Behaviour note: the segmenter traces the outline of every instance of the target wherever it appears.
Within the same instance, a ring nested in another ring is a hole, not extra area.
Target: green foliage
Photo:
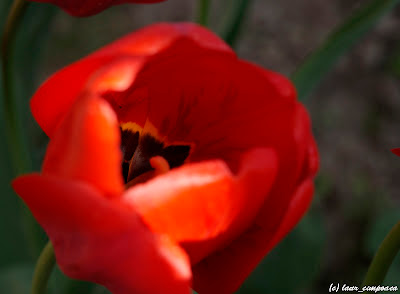
[[[57,266],[56,267],[51,276],[49,283],[49,294],[109,294],[109,292],[104,288],[96,285],[92,283],[75,280],[73,280],[63,274]]]
[[[229,12],[228,20],[220,35],[228,44],[234,47],[242,29],[247,14],[253,1],[254,0],[234,0],[232,5],[227,9],[231,11]]]
[[[301,290],[307,288],[316,277],[319,271],[322,258],[322,250],[325,238],[325,232],[322,223],[321,217],[317,211],[312,210],[286,238],[267,256],[240,289],[239,294],[249,294],[270,293],[289,294],[300,293]]]
[[[292,80],[296,86],[300,100],[304,100],[319,83],[324,76],[331,70],[341,56],[347,52],[368,32],[369,32],[380,19],[394,8],[400,1],[398,0],[374,0],[370,1],[345,21],[323,42],[321,46],[314,50],[298,68],[292,76]]]
[[[2,293],[12,294],[16,294],[29,293],[30,291],[30,283],[32,275],[33,269],[33,265],[14,265],[16,266],[9,267],[5,269],[0,269],[0,288]]]
[[[400,78],[400,46],[398,46],[396,52],[397,54],[393,56],[390,60],[389,70],[390,70],[392,74],[398,78]]]
[[[198,0],[199,3],[198,12],[199,10],[197,22],[202,25],[205,26],[209,25],[208,24],[208,20],[211,6],[211,1],[209,0]]]
[[[10,150],[7,144],[0,144],[0,189],[1,193],[0,202],[0,234],[1,238],[0,247],[0,269],[7,266],[17,263],[26,262],[32,262],[36,259],[45,240],[45,235],[33,219],[30,213],[21,200],[15,195],[10,186],[11,180],[15,177],[13,165],[8,155]],[[26,13],[25,17],[16,38],[12,57],[15,62],[13,65],[14,73],[13,78],[15,78],[13,85],[16,90],[16,99],[19,113],[19,117],[25,118],[22,123],[25,126],[23,135],[27,146],[30,146],[30,132],[26,131],[29,125],[33,125],[28,102],[34,90],[34,77],[36,72],[40,49],[43,45],[43,40],[40,36],[46,35],[48,31],[51,18],[55,11],[52,7],[39,5],[30,7]],[[5,16],[0,19],[5,19],[11,3],[11,1],[2,1],[0,8],[0,15]],[[6,138],[4,124],[0,124],[0,138]],[[3,107],[1,107],[0,116],[1,121],[4,121]],[[3,85],[0,95],[1,100],[3,100]],[[5,24],[2,21],[0,29],[2,30]],[[38,164],[35,169],[39,169]]]
[[[0,189],[1,193],[0,202],[0,215],[1,219],[0,224],[0,234],[1,238],[0,247],[0,269],[17,262],[22,262],[29,256],[25,248],[24,239],[21,233],[22,231],[22,225],[19,219],[21,203],[18,198],[13,195],[10,184],[12,177],[12,167],[8,156],[9,150],[6,143],[2,143],[0,146]],[[1,1],[0,6],[0,15],[2,20],[6,18],[8,8],[11,2],[12,1]],[[5,133],[4,124],[0,123],[0,137],[5,139]],[[4,117],[3,106],[0,109],[0,121],[3,122]],[[3,85],[1,85],[0,98],[2,103],[3,95]],[[0,25],[0,29],[2,30],[4,26],[3,21]]]
[[[379,215],[371,226],[370,230],[367,235],[366,246],[365,244],[367,253],[371,260],[375,254],[380,245],[394,225],[399,221],[399,213],[398,209],[389,209]],[[399,285],[400,269],[400,254],[397,255],[388,273],[384,282],[384,285]]]

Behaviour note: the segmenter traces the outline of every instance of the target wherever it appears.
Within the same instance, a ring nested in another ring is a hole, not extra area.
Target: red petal
[[[190,40],[197,44],[198,47],[209,50],[213,50],[234,55],[233,50],[221,39],[217,35],[203,27],[193,23],[187,22],[183,22],[179,23],[161,23],[149,25],[126,36],[109,45],[94,53],[93,55],[113,54],[115,56],[127,55],[128,56],[152,56],[162,52],[182,39]]]
[[[74,16],[88,16],[96,14],[102,11],[111,6],[126,3],[152,3],[164,1],[165,0],[104,0],[100,1],[96,0],[84,0],[86,1],[78,0],[28,0],[31,1],[49,3],[51,3],[58,6],[70,14]]]
[[[124,196],[125,201],[131,204],[143,217],[145,222],[150,226],[153,231],[165,233],[171,236],[175,241],[203,239],[214,236],[224,228],[227,212],[230,208],[229,196],[233,194],[232,175],[226,165],[220,161],[210,161],[197,164],[186,165],[155,178],[145,184],[136,186],[128,190]]]
[[[320,163],[318,148],[316,143],[315,140],[311,134],[310,135],[310,136],[308,148],[308,168],[305,173],[306,174],[311,175],[315,175],[318,171]]]
[[[271,191],[270,196],[264,204],[257,218],[256,222],[265,229],[268,225],[269,230],[274,231],[281,222],[290,203],[294,192],[298,185],[304,180],[314,176],[318,166],[319,158],[316,150],[315,143],[312,137],[310,129],[310,120],[307,112],[301,104],[296,103],[291,124],[291,129],[287,131],[292,134],[294,140],[291,145],[285,147],[281,151],[280,158],[285,157],[280,165],[279,175]]]
[[[31,100],[30,103],[32,113],[38,123],[44,131],[49,137],[53,137],[54,134],[59,124],[68,112],[85,86],[90,76],[105,64],[111,60],[111,56],[104,56],[101,58],[88,58],[70,65],[55,74],[50,78],[40,87]]]
[[[190,265],[187,257],[181,249],[162,236],[155,235],[147,229],[133,210],[119,202],[111,201],[103,197],[94,189],[88,185],[49,176],[43,176],[35,174],[17,178],[13,183],[13,187],[29,207],[37,220],[44,228],[54,245],[58,265],[69,277],[92,281],[106,286],[115,294],[142,293],[175,293],[186,294],[190,293]]]
[[[308,178],[303,182],[299,185],[294,194],[287,210],[278,229],[275,233],[269,245],[269,251],[283,238],[288,234],[301,219],[308,209],[311,203],[314,192],[313,178]]]
[[[400,148],[395,148],[391,150],[392,152],[393,153],[398,156],[400,156]]]
[[[294,184],[288,189],[292,192],[303,166],[306,146],[297,139],[298,128],[308,135],[303,137],[309,139],[310,129],[307,120],[302,121],[296,117],[298,109],[302,108],[295,100],[293,86],[286,79],[275,73],[261,71],[259,68],[226,55],[214,53],[204,54],[195,58],[186,51],[184,53],[154,60],[152,64],[140,73],[134,85],[139,88],[147,88],[148,120],[157,130],[162,138],[167,138],[170,145],[176,142],[192,142],[194,147],[188,160],[194,162],[216,158],[223,159],[233,171],[237,171],[240,155],[246,150],[261,146],[272,146],[277,152],[280,159],[280,178]],[[124,100],[139,100],[142,98],[130,92]],[[132,115],[128,121],[136,122],[136,115]],[[131,107],[127,105],[128,110],[133,110],[137,106]],[[119,118],[122,111],[117,111]],[[296,126],[300,120],[300,127]]]
[[[46,174],[56,175],[65,178],[78,180],[92,184],[106,195],[115,196],[120,195],[123,190],[123,182],[121,170],[120,133],[117,120],[115,114],[108,104],[103,99],[87,96],[81,98],[72,108],[70,112],[57,131],[49,144],[43,166],[43,173]]]
[[[312,180],[308,179],[299,186],[292,198],[292,200],[277,231],[273,232],[256,225],[250,229],[224,249],[215,253],[198,264],[194,266],[193,270],[194,278],[194,288],[198,293],[217,294],[227,294],[235,292],[251,272],[261,260],[297,223],[309,207],[312,198],[313,190]]]
[[[153,231],[167,234],[177,242],[188,241],[203,241],[205,242],[187,244],[186,248],[189,249],[192,263],[195,263],[214,250],[225,245],[242,232],[251,224],[265,199],[272,184],[276,173],[277,166],[276,155],[272,150],[263,148],[250,151],[242,157],[242,162],[237,176],[232,175],[225,163],[219,160],[188,164],[174,170],[156,178],[143,185],[139,185],[127,191],[124,200],[132,204]]]
[[[132,84],[141,70],[145,63],[142,58],[123,57],[119,58],[116,58],[94,74],[87,85],[87,88],[90,92],[100,96],[107,100],[118,115],[118,120],[121,122],[126,122],[125,118],[127,115],[135,118],[135,122],[140,126],[144,126],[147,118],[148,108],[149,107],[147,98],[148,93],[146,88],[137,88],[131,89]],[[132,100],[127,99],[126,92],[132,93],[136,99]],[[127,109],[127,105],[131,106]]]
[[[78,97],[80,92],[84,90],[90,76],[108,63],[124,57],[130,57],[138,59],[143,59],[143,62],[147,62],[148,58],[158,54],[182,39],[191,40],[193,48],[201,49],[205,52],[212,50],[226,53],[233,56],[233,51],[219,38],[216,35],[202,27],[191,23],[180,23],[174,24],[162,23],[149,26],[141,30],[135,32],[113,43],[56,73],[42,85],[31,100],[31,107],[34,117],[45,132],[52,137],[55,130],[61,120]]]

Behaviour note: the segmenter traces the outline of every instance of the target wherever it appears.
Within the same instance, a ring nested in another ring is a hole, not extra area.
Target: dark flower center
[[[190,145],[170,145],[166,146],[164,143],[147,133],[141,135],[138,131],[134,131],[120,128],[121,132],[121,149],[123,153],[122,172],[125,183],[127,183],[141,175],[147,172],[154,170],[150,164],[150,160],[152,157],[159,156],[163,157],[169,164],[170,168],[181,166],[189,155],[191,147]]]

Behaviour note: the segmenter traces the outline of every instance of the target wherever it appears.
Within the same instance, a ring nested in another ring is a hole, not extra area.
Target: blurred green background
[[[391,227],[400,219],[400,159],[389,152],[391,148],[400,146],[400,6],[388,14],[335,64],[305,102],[313,120],[313,126],[321,156],[321,169],[316,182],[317,190],[311,210],[292,233],[268,255],[238,292],[242,294],[277,294],[327,293],[331,283],[359,285],[378,246]],[[25,143],[33,155],[32,170],[39,170],[48,140],[36,125],[29,112],[28,102],[35,89],[53,72],[127,33],[151,23],[162,21],[194,21],[197,16],[197,1],[169,0],[155,5],[125,5],[112,8],[96,16],[82,19],[74,18],[46,4],[31,4],[18,34],[14,54],[16,64],[14,73],[16,93],[22,117]],[[249,0],[246,16],[235,41],[235,49],[240,57],[289,76],[295,71],[309,53],[322,44],[330,32],[368,1],[352,0],[281,0]],[[38,227],[26,227],[24,220],[31,217],[9,186],[14,174],[5,140],[4,123],[0,127],[0,260],[0,293],[14,294],[28,293],[35,260],[47,239]],[[50,293],[73,294],[85,293],[94,294],[108,293],[102,288],[91,284],[68,280],[58,271],[51,278]],[[241,4],[239,0],[213,0],[209,21],[210,29],[225,35],[231,21],[232,2]],[[400,285],[400,255],[396,259],[385,281],[387,285]],[[0,29],[3,26],[11,1],[2,0],[0,4]],[[31,241],[31,233],[35,234],[35,242]],[[325,57],[320,63],[329,62]],[[0,117],[3,121],[3,108]]]

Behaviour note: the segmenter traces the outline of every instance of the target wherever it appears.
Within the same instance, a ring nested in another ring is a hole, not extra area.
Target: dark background
[[[346,53],[305,102],[313,120],[313,128],[321,155],[321,168],[316,182],[317,190],[311,210],[294,231],[267,257],[238,292],[244,294],[261,293],[276,294],[327,293],[330,283],[359,285],[379,244],[390,229],[400,218],[400,160],[389,151],[392,147],[400,147],[400,6],[390,13],[350,51]],[[77,19],[46,5],[34,3],[28,10],[26,19],[19,33],[15,55],[19,69],[16,75],[17,92],[24,115],[25,140],[34,154],[34,169],[38,171],[47,141],[28,113],[27,102],[38,85],[53,72],[116,39],[143,26],[160,21],[193,21],[196,17],[196,1],[170,0],[157,5],[126,5],[114,7],[94,17]],[[253,0],[236,45],[237,52],[240,57],[289,76],[312,50],[319,46],[332,30],[366,1],[354,0]],[[5,141],[1,139],[0,154],[0,293],[28,293],[33,263],[46,237],[41,234],[35,248],[29,251],[25,235],[32,230],[23,226],[24,208],[8,186],[13,175]],[[52,293],[103,293],[101,289],[85,283],[71,282],[57,272],[52,279]],[[210,28],[217,32],[222,31],[226,22],[231,0],[213,1]],[[400,255],[396,259],[385,281],[386,285],[400,285]],[[0,3],[0,19],[3,26],[10,0]]]

